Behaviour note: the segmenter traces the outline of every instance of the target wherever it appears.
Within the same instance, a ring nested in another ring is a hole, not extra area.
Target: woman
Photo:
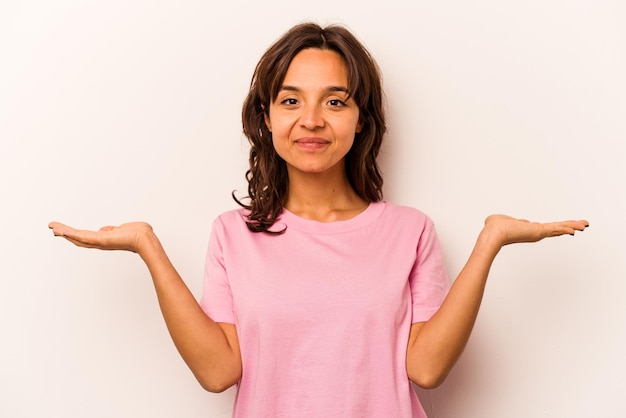
[[[179,352],[204,388],[215,393],[238,384],[233,417],[425,417],[410,381],[428,389],[442,383],[466,345],[478,311],[491,264],[502,246],[518,242],[530,242],[586,229],[587,220],[539,224],[499,215],[488,216],[469,259],[452,286],[449,284],[432,221],[422,211],[382,201],[382,180],[376,161],[385,129],[382,88],[378,68],[367,51],[346,28],[305,23],[295,26],[271,46],[257,65],[243,110],[243,129],[251,144],[247,201],[236,200],[243,208],[222,214],[214,222],[207,256],[204,294],[199,304],[172,265],[149,224],[133,223],[91,231],[78,230],[56,222],[49,224],[54,233],[82,247],[135,251],[143,258],[152,276],[163,315]]]

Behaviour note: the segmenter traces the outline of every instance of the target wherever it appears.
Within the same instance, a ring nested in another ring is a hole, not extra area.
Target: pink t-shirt
[[[286,233],[277,236],[251,232],[246,228],[243,210],[228,211],[214,221],[207,257],[202,308],[214,321],[236,324],[244,370],[237,390],[233,418],[295,418],[363,417],[368,418],[415,418],[426,416],[406,375],[406,348],[411,323],[427,321],[439,308],[450,287],[432,220],[418,210],[385,202],[371,203],[366,210],[350,220],[324,223],[301,218],[286,210],[282,213],[279,227],[287,225]]]

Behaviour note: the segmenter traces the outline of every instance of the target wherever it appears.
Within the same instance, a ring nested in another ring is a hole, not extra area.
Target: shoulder
[[[230,235],[235,234],[239,235],[243,233],[247,233],[248,229],[246,223],[247,218],[246,217],[248,211],[242,208],[239,208],[226,211],[215,217],[212,223],[212,235],[221,236],[227,233]]]
[[[215,218],[214,223],[220,223],[228,225],[232,225],[241,223],[245,223],[248,212],[246,209],[240,208],[229,210],[220,214]]]
[[[379,202],[384,205],[383,217],[384,216],[389,219],[394,219],[400,222],[414,222],[420,224],[433,224],[432,219],[425,213],[419,209],[411,206],[401,205],[387,201]]]
[[[429,217],[422,211],[414,207],[396,204],[388,201],[382,201],[374,204],[374,209],[377,213],[377,218],[368,227],[368,232],[377,236],[386,236],[393,237],[394,240],[406,240],[406,242],[412,242],[419,239],[425,232],[433,229],[433,223]],[[407,244],[408,247],[412,246]]]

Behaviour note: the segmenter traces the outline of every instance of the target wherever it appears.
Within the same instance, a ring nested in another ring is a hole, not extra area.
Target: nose
[[[324,127],[325,122],[323,117],[322,110],[319,105],[315,104],[311,104],[303,107],[302,113],[300,118],[300,122],[301,126],[311,130],[318,128]]]

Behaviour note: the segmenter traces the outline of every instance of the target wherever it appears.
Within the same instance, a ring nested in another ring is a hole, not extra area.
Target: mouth
[[[295,145],[303,149],[310,150],[317,150],[326,147],[330,142],[330,141],[317,137],[306,137],[304,138],[300,138],[294,141]]]

